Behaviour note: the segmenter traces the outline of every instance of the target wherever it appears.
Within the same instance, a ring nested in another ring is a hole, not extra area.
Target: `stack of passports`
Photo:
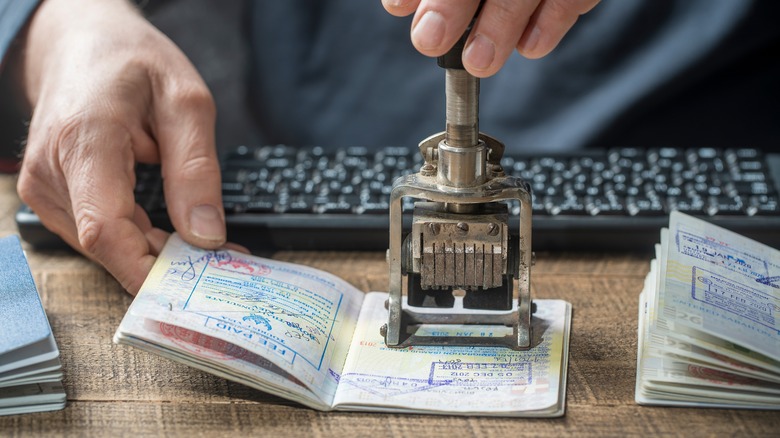
[[[62,382],[62,375],[58,349],[18,238],[14,236],[0,238],[0,415],[8,415],[62,409],[65,405],[66,398]]]
[[[640,300],[636,400],[640,404],[651,405],[766,409],[780,409],[780,261],[780,252],[754,241],[696,218],[673,211],[668,229],[663,229]]]

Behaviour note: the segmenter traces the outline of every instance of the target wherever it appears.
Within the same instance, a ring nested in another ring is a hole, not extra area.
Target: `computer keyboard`
[[[776,247],[780,246],[780,154],[765,154],[755,149],[620,148],[549,156],[510,154],[501,161],[506,172],[524,178],[531,186],[533,197],[533,249],[650,250],[658,240],[660,228],[668,224],[668,213],[678,209]],[[305,250],[384,250],[388,247],[389,197],[393,181],[399,176],[418,171],[423,159],[415,148],[387,147],[377,152],[361,147],[352,147],[329,153],[321,148],[298,148],[279,146],[237,147],[222,157],[222,189],[229,239],[255,250],[299,249]],[[172,229],[166,213],[159,167],[138,165],[136,197],[158,227]],[[43,228],[34,213],[24,206],[16,215],[22,237],[37,247],[55,247],[62,243]],[[405,223],[409,224],[413,199],[404,199]],[[510,211],[516,214],[520,206],[510,203]]]

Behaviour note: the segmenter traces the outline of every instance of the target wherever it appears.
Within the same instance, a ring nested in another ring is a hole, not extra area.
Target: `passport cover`
[[[48,338],[51,334],[51,330],[43,308],[25,256],[18,237],[13,235],[0,239],[0,356],[9,352]]]

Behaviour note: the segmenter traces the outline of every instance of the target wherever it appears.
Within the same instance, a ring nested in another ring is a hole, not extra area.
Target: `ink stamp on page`
[[[447,384],[458,386],[504,386],[527,385],[532,383],[532,370],[531,363],[527,361],[507,363],[502,363],[445,361],[445,362],[432,362],[428,383],[432,385]]]
[[[743,284],[739,284],[731,280],[699,267],[692,267],[692,285],[691,292],[693,300],[713,306],[739,317],[747,319],[762,325],[774,331],[778,331],[778,327],[776,315],[777,310],[772,297],[761,291]]]

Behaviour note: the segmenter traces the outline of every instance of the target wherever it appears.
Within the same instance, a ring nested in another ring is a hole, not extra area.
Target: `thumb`
[[[215,248],[224,244],[226,240],[225,220],[221,195],[221,177],[214,139],[215,110],[213,100],[204,83],[197,79],[191,87],[179,85],[168,88],[176,91],[162,93],[155,96],[155,115],[154,128],[160,151],[165,198],[169,216],[174,227],[185,241],[200,247]]]

